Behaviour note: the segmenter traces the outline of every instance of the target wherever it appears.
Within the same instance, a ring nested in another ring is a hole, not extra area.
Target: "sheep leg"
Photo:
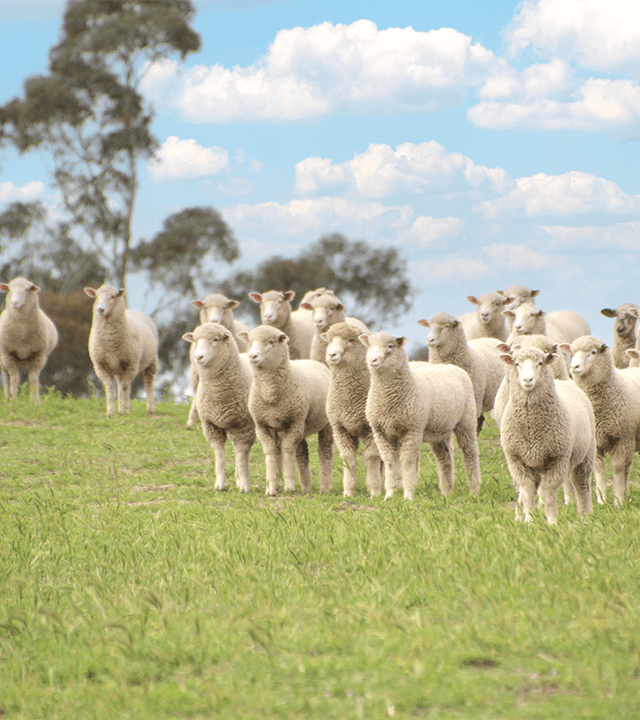
[[[481,476],[477,433],[470,415],[457,425],[454,431],[458,444],[462,452],[470,492],[475,494],[478,493],[481,485]]]
[[[590,459],[585,459],[582,463],[575,467],[572,474],[572,485],[576,501],[577,513],[581,516],[592,511],[591,489],[590,485],[591,465]]]
[[[563,482],[562,489],[563,487],[563,499],[565,505],[570,505],[573,493],[572,488],[572,479],[568,476]]]
[[[112,417],[115,413],[114,390],[114,377],[112,373],[104,367],[96,366],[94,369],[98,378],[100,379],[103,384],[107,403],[107,417]]]
[[[6,399],[16,398],[18,394],[19,380],[19,367],[13,362],[7,362],[6,365],[3,359],[3,366],[2,373]]]
[[[118,409],[118,414],[128,414],[130,411],[130,402],[131,378],[127,377],[119,377],[117,381]]]
[[[186,429],[191,429],[195,424],[198,417],[197,404],[196,400],[199,377],[192,369],[190,381],[192,392],[192,400],[189,411]]]
[[[243,492],[250,492],[250,453],[253,442],[240,441],[232,438],[235,458],[235,476],[237,489]]]
[[[507,456],[506,458],[508,468],[515,486],[518,491],[518,495],[516,511],[516,520],[527,522],[531,522],[531,513],[535,505],[536,487],[536,477],[528,468],[514,458]]]
[[[619,442],[617,446],[610,452],[610,461],[612,472],[612,483],[613,487],[614,503],[616,507],[622,506],[626,497],[629,474],[634,452],[635,445],[630,445]]]
[[[435,456],[437,468],[439,488],[444,496],[453,490],[455,481],[452,437],[448,440],[441,440],[430,443],[430,446]]]
[[[319,488],[321,493],[325,493],[331,491],[333,476],[333,464],[334,452],[333,433],[331,425],[327,424],[326,426],[318,431],[318,449],[320,469]]]
[[[311,492],[311,475],[308,445],[305,439],[301,439],[298,444],[292,457],[295,457],[295,465],[297,466],[303,493]],[[289,476],[287,473],[287,452],[283,449],[284,462],[284,473],[285,491],[295,492],[295,468],[293,463],[291,463]],[[283,443],[283,448],[287,445]]]
[[[546,519],[549,524],[556,524],[558,516],[557,500],[559,488],[570,474],[570,464],[568,459],[559,461],[545,473],[539,487],[539,494],[543,501]]]
[[[256,423],[256,433],[262,446],[265,458],[266,480],[266,495],[273,496],[277,494],[280,472],[282,469],[282,459],[279,440],[275,431],[263,424]]]
[[[399,450],[399,454],[403,491],[404,499],[409,500],[413,500],[415,496],[415,491],[417,486],[420,448],[422,443],[422,432],[417,436],[406,436],[401,443]]]
[[[604,459],[604,451],[598,449],[596,455],[594,466],[594,473],[596,489],[596,499],[598,504],[606,504],[606,483]]]
[[[357,456],[358,438],[348,433],[343,426],[336,425],[334,429],[334,438],[339,450],[340,455],[343,461],[343,495],[346,497],[352,497],[354,493],[356,485]]]
[[[215,458],[215,473],[216,479],[214,487],[215,490],[221,491],[226,489],[226,478],[225,474],[226,458],[225,448],[226,434],[225,430],[215,425],[211,421],[201,420],[204,435],[209,442],[213,450]]]
[[[382,486],[381,463],[380,454],[373,438],[373,434],[367,433],[362,439],[364,460],[366,479],[366,485],[372,497],[381,495]]]
[[[153,414],[155,411],[155,394],[154,385],[156,370],[156,364],[155,361],[147,367],[143,372],[143,384],[146,396],[147,410],[148,414]]]
[[[395,490],[398,486],[398,479],[400,476],[400,471],[396,448],[387,438],[380,428],[376,426],[372,426],[373,434],[376,446],[377,446],[384,464],[385,478],[385,501],[393,496]]]
[[[39,362],[34,366],[30,366],[28,374],[28,380],[30,388],[30,395],[36,405],[40,405],[40,392],[39,375],[44,366],[44,362]]]

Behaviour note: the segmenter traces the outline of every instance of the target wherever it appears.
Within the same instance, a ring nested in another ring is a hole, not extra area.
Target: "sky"
[[[593,334],[611,343],[614,323],[600,314],[601,309],[639,300],[640,186],[640,8],[625,0],[428,1],[326,0],[216,0],[197,2],[193,26],[203,39],[201,52],[146,68],[141,87],[157,113],[152,127],[161,145],[155,159],[141,168],[140,192],[134,222],[134,236],[151,239],[169,214],[193,205],[212,205],[222,213],[240,245],[241,259],[218,276],[253,266],[276,253],[291,258],[323,235],[337,232],[379,247],[396,247],[407,262],[408,274],[417,291],[411,310],[379,329],[408,336],[410,349],[426,341],[426,332],[416,321],[442,311],[457,315],[474,309],[466,298],[519,283],[540,291],[537,302],[544,311],[571,308],[586,317]],[[48,50],[58,40],[65,3],[60,0],[0,0],[0,104],[19,94],[27,76],[46,72]],[[39,198],[55,210],[57,198],[47,157],[3,154],[0,170],[0,212],[11,201]],[[129,288],[130,305],[146,309],[143,287]]]

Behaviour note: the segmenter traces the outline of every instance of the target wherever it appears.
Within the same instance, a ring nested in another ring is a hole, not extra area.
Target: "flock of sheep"
[[[310,492],[312,482],[306,438],[317,433],[320,470],[319,492],[331,489],[335,441],[343,461],[343,492],[349,498],[356,489],[357,448],[362,444],[367,488],[371,496],[382,494],[383,474],[385,499],[401,488],[406,499],[415,497],[422,442],[428,443],[435,455],[440,492],[449,493],[454,485],[453,435],[462,451],[470,492],[478,492],[481,486],[478,441],[486,412],[491,412],[499,427],[502,449],[518,495],[515,517],[528,522],[537,500],[543,505],[548,523],[557,523],[557,492],[562,486],[565,504],[573,498],[580,516],[591,511],[591,479],[594,475],[597,502],[606,502],[605,454],[609,454],[615,505],[625,501],[633,453],[640,448],[640,347],[636,332],[640,309],[630,303],[601,313],[615,319],[613,348],[592,336],[585,320],[574,311],[543,312],[534,305],[537,292],[515,284],[502,291],[469,298],[477,310],[456,318],[442,311],[418,323],[428,329],[429,362],[408,360],[404,339],[385,332],[371,332],[358,318],[348,317],[344,306],[332,291],[322,287],[307,293],[297,309],[292,309],[293,292],[250,293],[249,297],[260,305],[261,325],[252,330],[232,317],[238,302],[216,293],[191,303],[200,311],[200,324],[182,338],[189,343],[194,397],[186,426],[192,427],[198,419],[215,455],[215,490],[226,489],[226,439],[234,446],[236,487],[246,493],[250,488],[250,454],[256,435],[264,450],[267,495],[276,495],[282,476],[285,491],[295,491],[297,472],[303,491]],[[148,316],[126,307],[124,292],[107,285],[84,290],[94,303],[88,350],[97,376],[104,383],[108,417],[115,414],[114,386],[117,382],[118,412],[128,413],[131,381],[142,372],[149,414],[154,411],[154,379],[157,367],[157,331]],[[0,314],[0,364],[7,399],[17,396],[20,365],[27,368],[33,398],[39,403],[38,376],[58,340],[55,326],[38,305],[38,287],[22,277],[0,286],[7,295],[6,309]]]

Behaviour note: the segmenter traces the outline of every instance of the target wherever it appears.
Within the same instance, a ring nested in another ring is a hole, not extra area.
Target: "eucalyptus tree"
[[[141,162],[152,157],[158,144],[151,131],[153,111],[140,93],[140,83],[145,71],[152,63],[176,55],[183,57],[200,49],[200,36],[188,25],[196,10],[190,0],[69,0],[64,15],[61,41],[49,51],[49,74],[29,77],[24,83],[24,96],[12,100],[0,108],[0,140],[10,143],[22,153],[37,149],[45,150],[53,159],[53,175],[74,229],[80,231],[89,249],[97,254],[114,284],[125,285],[132,240],[131,230]]]

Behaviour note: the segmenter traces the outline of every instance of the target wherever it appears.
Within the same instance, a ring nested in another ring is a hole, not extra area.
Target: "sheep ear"
[[[625,353],[629,358],[637,360],[640,359],[640,352],[638,349],[634,348],[630,348],[625,350]]]
[[[289,290],[283,294],[284,300],[289,302],[293,300],[295,296],[295,291],[291,290]]]
[[[345,311],[346,313],[346,309],[345,307],[342,303],[338,302],[336,306],[336,309],[339,311]]]
[[[194,343],[194,337],[193,332],[188,332],[182,335],[182,339],[190,343]]]
[[[476,305],[480,304],[476,296],[467,296],[467,300],[473,304]]]
[[[536,297],[539,293],[541,291],[537,290],[532,290],[531,292],[531,296],[532,298]]]
[[[125,295],[125,290],[126,289],[122,288],[116,293],[116,297],[120,297]]]
[[[0,291],[7,293],[8,293],[10,289],[8,284],[4,283],[1,283],[0,286]]]
[[[201,309],[204,307],[204,303],[200,300],[195,300],[191,302],[191,305],[199,309]]]
[[[502,296],[503,297],[507,298],[507,297],[504,292],[505,291],[500,290],[496,290],[495,293]]]
[[[511,355],[507,354],[503,354],[499,356],[500,358],[505,364],[512,365],[514,364],[514,361]]]
[[[430,327],[428,320],[424,319],[420,319],[422,320],[418,320],[417,323],[418,324],[423,327]]]
[[[239,339],[246,340],[244,341],[249,342],[249,333],[246,331],[241,331],[235,334]]]
[[[358,338],[361,343],[366,347],[370,347],[369,339],[368,335],[363,333],[364,334],[359,335]]]
[[[402,347],[408,342],[408,338],[403,336],[401,337],[397,337],[396,340],[398,347]]]
[[[85,287],[84,290],[85,294],[89,297],[93,299],[95,299],[97,295],[96,290],[90,287]],[[7,292],[8,290],[8,285],[7,287]]]
[[[502,315],[506,317],[515,318],[515,313],[513,310],[507,309],[502,311]]]
[[[608,349],[608,345],[607,344],[603,342],[600,347],[600,351],[603,352]]]
[[[320,339],[327,343],[329,342],[329,338],[328,337],[327,332],[324,332],[319,334]]]
[[[262,302],[262,296],[260,293],[256,292],[250,292],[249,294],[248,292],[248,297],[255,302],[259,304]]]
[[[636,318],[640,318],[640,309],[636,307],[630,307],[627,312],[631,315]]]
[[[304,302],[299,306],[303,309],[310,310],[312,311],[313,310],[313,306],[308,302]]]
[[[558,355],[554,353],[548,353],[545,359],[545,363],[549,365],[551,365],[559,359],[559,355]]]
[[[616,312],[614,309],[610,308],[605,308],[601,310],[601,314],[602,314],[606,317],[610,318],[614,318],[616,316]]]
[[[557,346],[558,349],[572,354],[571,345],[567,343],[559,343]]]
[[[277,339],[279,344],[284,344],[288,343],[289,339],[287,335],[283,333],[279,335],[278,339]]]
[[[508,344],[504,343],[498,343],[500,344],[496,345],[496,349],[504,353],[507,353],[511,351],[511,349]]]
[[[40,287],[34,284],[31,284],[30,288],[29,286],[29,291],[32,292],[38,292],[40,289]]]

